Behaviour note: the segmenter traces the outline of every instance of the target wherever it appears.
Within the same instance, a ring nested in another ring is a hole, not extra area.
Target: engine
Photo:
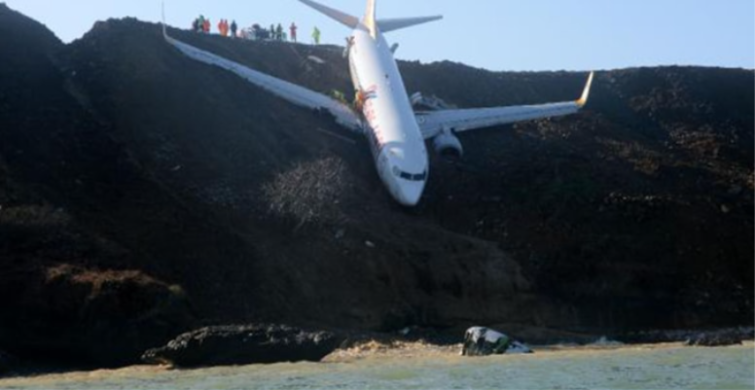
[[[445,129],[433,139],[433,145],[436,152],[443,158],[454,160],[460,159],[463,155],[463,148],[459,139],[454,135],[452,131],[448,129]]]

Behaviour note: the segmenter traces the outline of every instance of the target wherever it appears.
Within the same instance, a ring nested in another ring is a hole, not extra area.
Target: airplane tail
[[[376,10],[376,0],[367,0],[367,7],[366,12],[364,18],[364,23],[370,32],[371,36],[376,39],[377,35]]]
[[[442,16],[437,16],[390,19],[380,20],[376,19],[376,0],[367,0],[367,7],[363,22],[364,26],[368,29],[373,37],[377,37],[378,31],[383,32],[387,32],[401,29],[437,20],[442,19]],[[313,8],[350,28],[356,28],[360,22],[358,18],[335,9],[323,5],[311,0],[298,0],[301,2]]]

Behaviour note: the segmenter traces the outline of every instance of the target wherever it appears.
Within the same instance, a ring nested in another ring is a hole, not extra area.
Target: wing
[[[189,57],[201,62],[220,67],[236,74],[247,81],[276,95],[296,105],[317,110],[325,110],[331,113],[339,124],[351,130],[362,133],[362,124],[357,114],[347,105],[328,96],[280,79],[270,76],[237,63],[179,41],[169,36],[164,28],[164,36],[167,42]]]
[[[534,119],[567,115],[577,112],[586,104],[593,79],[593,73],[591,72],[581,98],[575,101],[534,105],[471,109],[447,110],[417,113],[416,118],[425,139],[432,138],[446,129],[458,132]]]

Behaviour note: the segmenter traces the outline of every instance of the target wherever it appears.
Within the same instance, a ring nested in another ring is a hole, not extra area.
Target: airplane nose
[[[400,203],[405,206],[414,206],[418,204],[424,189],[424,182],[416,182],[412,183],[403,183],[399,188],[397,196]]]

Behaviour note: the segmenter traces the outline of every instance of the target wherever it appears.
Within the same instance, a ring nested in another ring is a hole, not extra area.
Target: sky
[[[426,62],[449,60],[491,70],[535,71],[546,70],[600,70],[642,66],[685,65],[755,68],[755,1],[751,0],[503,0],[377,0],[377,18],[443,15],[443,20],[387,34],[387,41],[399,43],[397,58]],[[165,0],[166,20],[169,25],[186,29],[199,13],[211,19],[214,27],[220,18],[235,19],[242,27],[257,23],[265,26],[280,23],[287,27],[292,21],[299,25],[300,41],[311,41],[310,32],[315,25],[321,30],[324,43],[343,44],[349,30],[295,0]],[[98,20],[131,16],[146,21],[160,21],[160,0],[1,0],[12,8],[43,23],[66,43],[79,38]],[[366,0],[319,0],[327,5],[361,17],[365,11]]]

